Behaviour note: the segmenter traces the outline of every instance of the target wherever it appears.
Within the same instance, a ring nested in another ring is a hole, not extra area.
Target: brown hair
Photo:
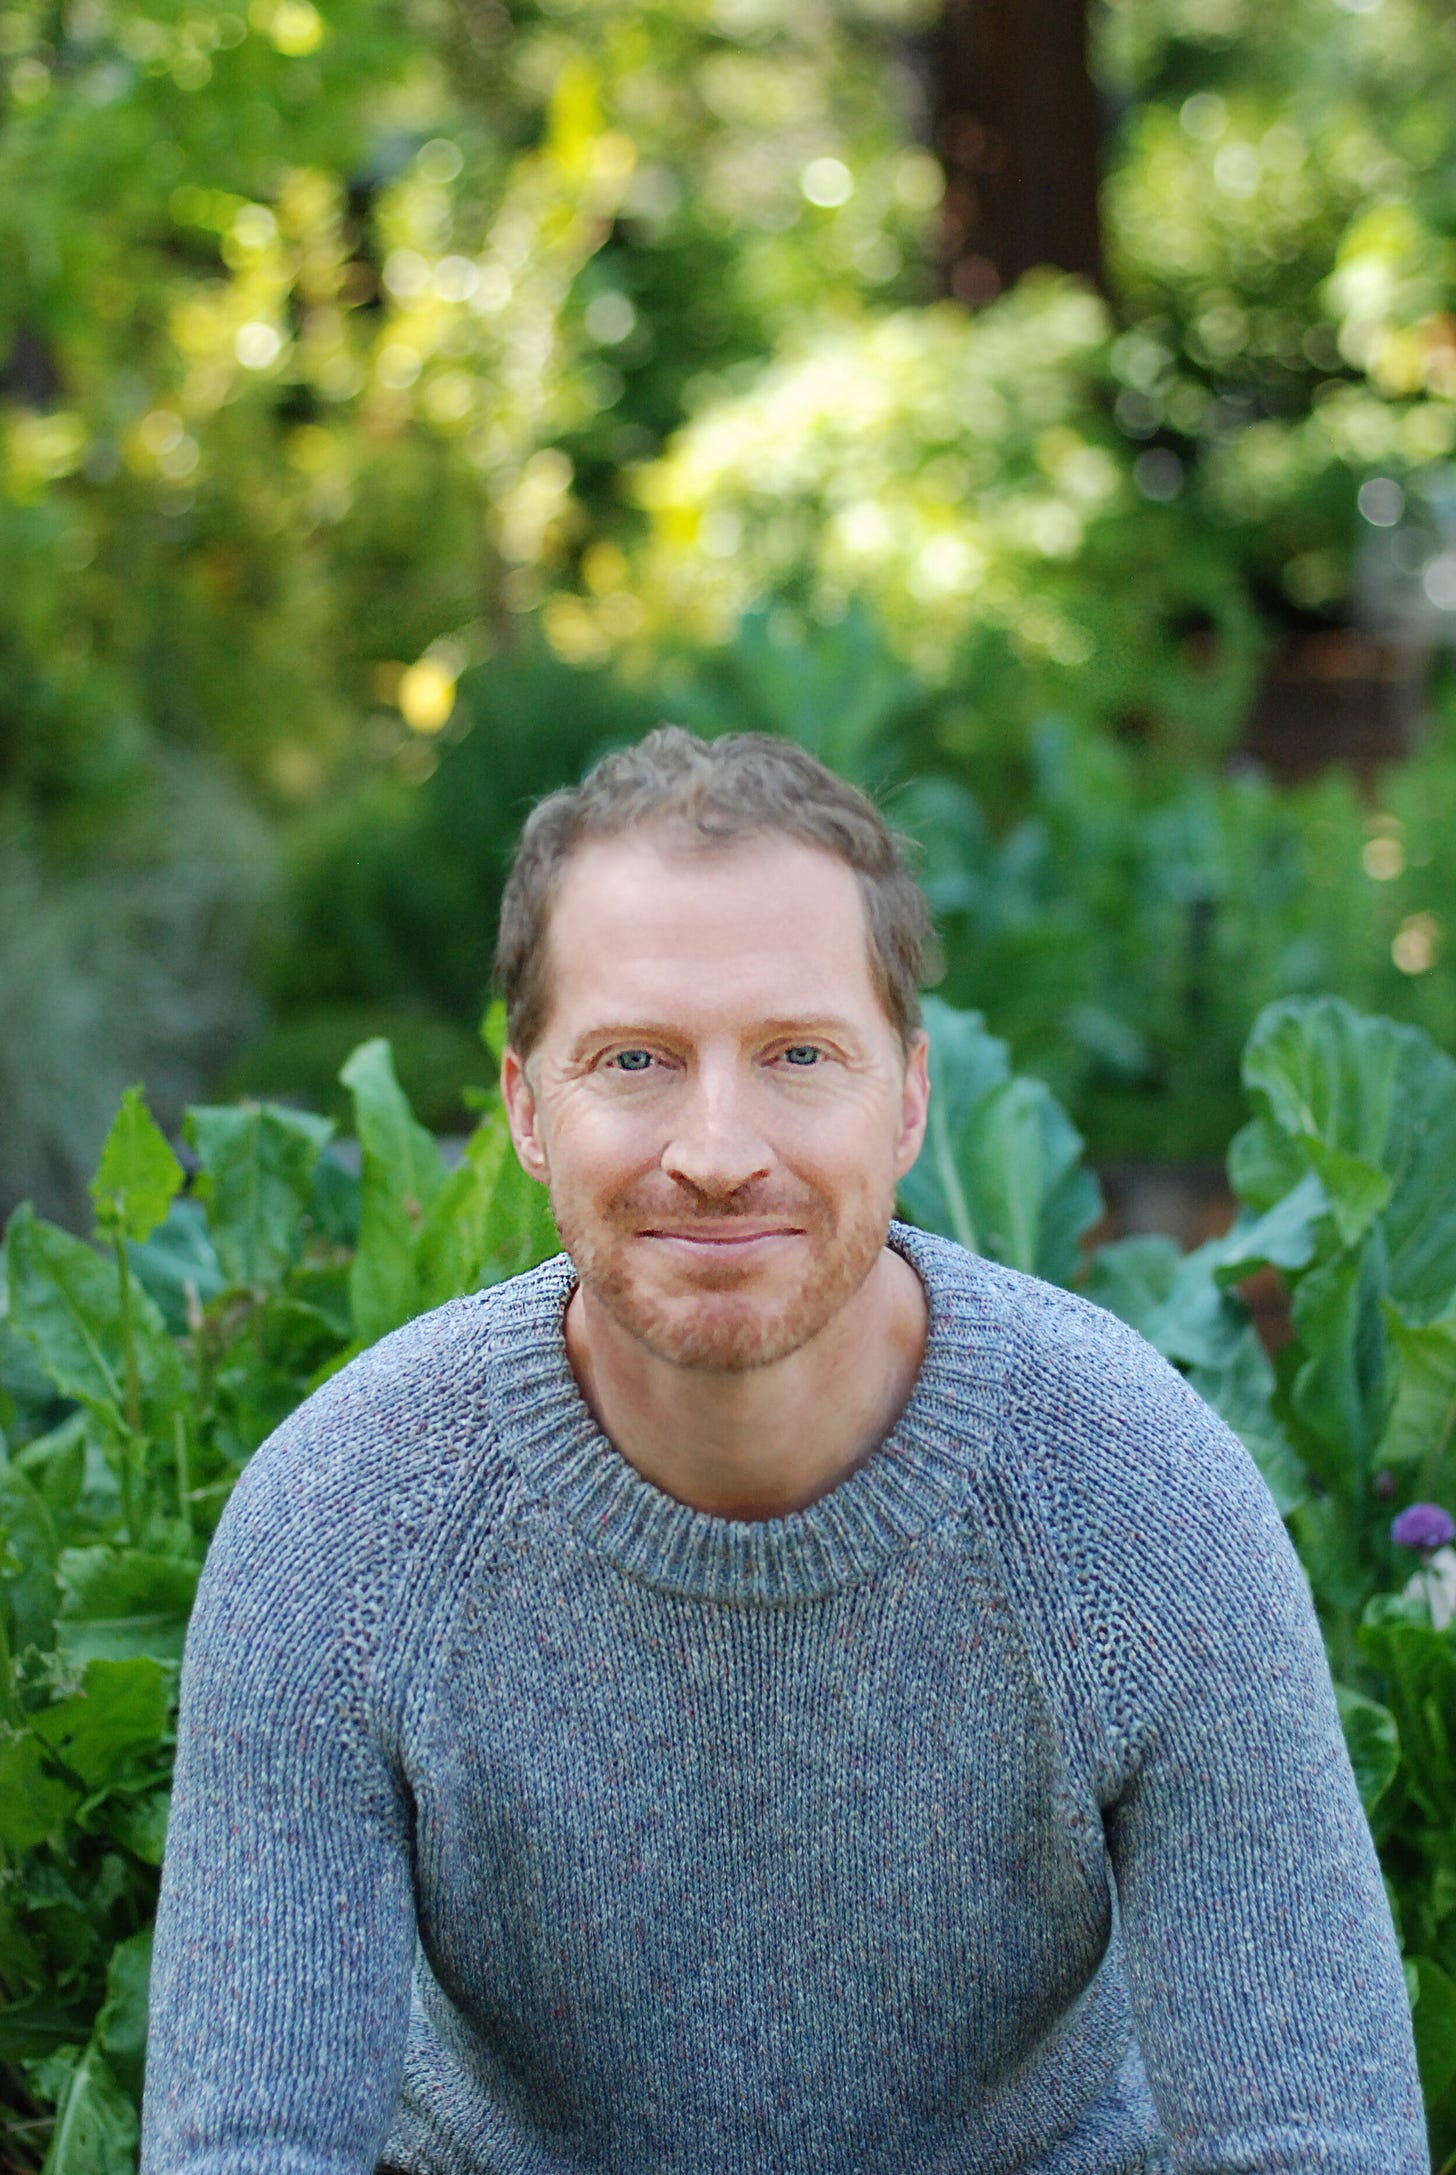
[[[922,1021],[917,993],[935,944],[928,907],[908,863],[909,842],[892,831],[871,799],[794,743],[757,733],[731,733],[708,742],[677,726],[665,725],[598,761],[578,785],[556,791],[537,804],[527,819],[502,899],[494,979],[506,1002],[509,1041],[524,1060],[540,1037],[547,1016],[546,945],[550,909],[561,870],[574,849],[588,838],[614,837],[641,826],[686,827],[707,849],[753,835],[778,833],[827,850],[855,871],[864,902],[873,977],[889,1018],[905,1049]]]

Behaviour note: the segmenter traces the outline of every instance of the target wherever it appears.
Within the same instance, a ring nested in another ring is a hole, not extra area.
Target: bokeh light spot
[[[800,178],[801,191],[809,202],[821,208],[838,208],[849,201],[854,191],[854,179],[847,165],[837,157],[823,156],[811,160],[804,168]]]

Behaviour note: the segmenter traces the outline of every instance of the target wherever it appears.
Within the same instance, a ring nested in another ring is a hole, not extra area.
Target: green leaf
[[[522,1273],[561,1252],[561,1242],[553,1216],[547,1188],[524,1172],[512,1146],[502,1155],[491,1196],[475,1278],[475,1288],[483,1288]]]
[[[135,2175],[139,2126],[136,2108],[93,2038],[77,2059],[58,2104],[56,2124],[41,2175]]]
[[[1370,1591],[1371,1575],[1359,1532],[1350,1517],[1342,1494],[1309,1494],[1288,1516],[1289,1529],[1312,1592],[1325,1608],[1346,1611],[1360,1608]]]
[[[1360,1650],[1384,1679],[1384,1691],[1399,1733],[1406,1785],[1430,1822],[1444,1834],[1449,1830],[1452,1804],[1456,1801],[1456,1626],[1432,1629],[1424,1602],[1412,1595],[1379,1595],[1366,1606],[1357,1636]]]
[[[1305,1357],[1292,1382],[1291,1405],[1304,1437],[1300,1444],[1307,1462],[1324,1483],[1341,1491],[1346,1502],[1361,1501],[1385,1427],[1390,1389],[1385,1360],[1386,1257],[1380,1230],[1373,1231],[1354,1255],[1343,1253],[1304,1274],[1291,1305],[1293,1324]]]
[[[935,998],[925,999],[924,1020],[930,1038],[929,1057],[930,1097],[926,1138],[917,1161],[900,1186],[901,1199],[912,1219],[976,1252],[982,1251],[982,1238],[961,1170],[958,1149],[977,1104],[1010,1079],[1009,1046],[985,1031],[983,1014],[956,1010]]]
[[[1400,1742],[1394,1717],[1385,1706],[1337,1682],[1334,1686],[1339,1715],[1364,1812],[1368,1818],[1394,1781],[1400,1763]]]
[[[32,1341],[56,1389],[100,1413],[119,1430],[122,1398],[119,1305],[115,1273],[90,1246],[36,1217],[27,1203],[15,1210],[6,1231],[10,1310],[13,1324]]]
[[[503,1110],[489,1112],[472,1134],[462,1158],[431,1203],[416,1243],[414,1311],[423,1311],[450,1298],[520,1273],[560,1250],[546,1189],[528,1176],[518,1163]]]
[[[175,1200],[162,1223],[145,1241],[128,1249],[130,1269],[157,1304],[169,1331],[175,1338],[189,1329],[189,1287],[197,1303],[204,1306],[221,1294],[228,1284],[207,1227],[206,1215],[201,1200],[189,1198]]]
[[[1247,1332],[1247,1310],[1220,1288],[1212,1273],[1220,1258],[1220,1241],[1214,1240],[1185,1256],[1170,1238],[1143,1233],[1102,1247],[1094,1256],[1080,1288],[1088,1298],[1118,1314],[1174,1363],[1216,1368],[1230,1362]]]
[[[1408,1960],[1408,1968],[1414,1970],[1418,1991],[1412,2007],[1412,2021],[1422,2095],[1429,2109],[1441,2098],[1456,2078],[1456,1983],[1431,1957],[1419,1956]]]
[[[378,1037],[354,1050],[338,1077],[353,1096],[362,1159],[360,1236],[351,1271],[350,1288],[356,1336],[366,1345],[418,1312],[415,1251],[427,1211],[445,1182],[445,1168],[433,1137],[417,1122],[396,1077],[389,1043]]]
[[[167,1676],[159,1662],[149,1656],[120,1660],[94,1659],[88,1663],[78,1693],[29,1717],[34,1735],[52,1751],[67,1771],[93,1792],[115,1781],[140,1756],[155,1753],[167,1727],[169,1700]]]
[[[1397,1075],[1401,1048],[1390,1032],[1394,1024],[1359,1013],[1340,999],[1291,999],[1266,1007],[1256,1021],[1243,1054],[1242,1074],[1256,1109],[1296,1142],[1313,1140],[1343,1151],[1380,1170],[1398,1104]]]
[[[108,1964],[105,2001],[96,2021],[95,2040],[125,2088],[135,2096],[140,2095],[148,2020],[148,1998],[153,1936],[149,1927],[118,1943]]]
[[[0,1584],[5,1587],[10,1608],[12,1649],[17,1652],[29,1645],[49,1649],[58,1596],[54,1568],[58,1546],[55,1522],[39,1491],[19,1467],[5,1462],[0,1465],[0,1540],[7,1540],[17,1566],[11,1571],[0,1570]]]
[[[487,1248],[486,1239],[492,1203],[506,1155],[514,1155],[504,1118],[488,1118],[474,1130],[463,1156],[434,1197],[420,1227],[413,1258],[414,1291],[411,1311],[423,1311],[476,1287]]]
[[[1315,1255],[1320,1224],[1332,1213],[1329,1197],[1319,1176],[1312,1169],[1300,1176],[1290,1190],[1262,1212],[1241,1212],[1230,1231],[1218,1242],[1219,1254],[1213,1266],[1221,1283],[1236,1283],[1265,1265],[1291,1271],[1306,1267]]]
[[[1309,1168],[1294,1141],[1268,1118],[1254,1118],[1237,1133],[1229,1145],[1226,1162],[1230,1186],[1237,1198],[1258,1215],[1269,1211],[1299,1184]]]
[[[1389,1202],[1393,1190],[1391,1177],[1358,1157],[1329,1146],[1317,1139],[1307,1138],[1300,1143],[1327,1198],[1342,1244],[1353,1248]]]
[[[159,1868],[163,1861],[170,1799],[169,1790],[158,1789],[139,1796],[116,1796],[109,1801],[105,1824],[112,1838],[146,1864]]]
[[[126,1089],[103,1149],[100,1164],[90,1188],[99,1227],[107,1231],[119,1230],[128,1241],[141,1242],[164,1220],[170,1204],[184,1182],[184,1172],[166,1139],[149,1114],[138,1086]]]
[[[212,1240],[225,1274],[236,1284],[252,1288],[275,1283],[299,1252],[302,1220],[308,1209],[318,1157],[333,1131],[332,1121],[312,1114],[268,1106],[190,1107],[185,1124],[204,1171],[199,1191],[206,1206]]]
[[[1095,1252],[1079,1287],[1086,1298],[1110,1311],[1154,1342],[1150,1330],[1165,1310],[1184,1254],[1174,1239],[1166,1235],[1144,1233],[1109,1242]]]
[[[926,1001],[925,1015],[930,1037],[931,1095],[926,1139],[916,1163],[900,1185],[902,1211],[921,1226],[944,1234],[982,1255],[1054,1281],[1069,1282],[1077,1269],[1079,1239],[1103,1212],[1097,1180],[1081,1162],[1083,1141],[1046,1086],[1026,1076],[1010,1077],[1006,1045],[985,1033],[981,1014],[957,1012],[933,998]]]
[[[1391,1468],[1425,1468],[1431,1485],[1449,1453],[1456,1430],[1456,1314],[1418,1328],[1408,1327],[1393,1306],[1387,1306],[1385,1318],[1389,1352],[1397,1367],[1395,1394],[1376,1454],[1379,1465]],[[1417,1489],[1418,1498],[1425,1493],[1424,1482]]]
[[[10,1310],[12,1323],[32,1341],[58,1392],[85,1404],[117,1432],[122,1426],[124,1360],[120,1289],[115,1267],[87,1243],[36,1217],[25,1203],[13,1213],[7,1232]],[[156,1305],[134,1281],[131,1290],[132,1324],[145,1423],[166,1433],[172,1409],[182,1396],[181,1362]]]
[[[493,1063],[499,1068],[508,1040],[507,1010],[503,996],[494,996],[488,1004],[480,1022],[479,1031],[482,1043]]]
[[[0,1847],[14,1859],[39,1845],[64,1822],[82,1801],[83,1792],[49,1769],[45,1749],[33,1733],[0,1740]]]
[[[60,1424],[13,1453],[12,1468],[24,1474],[44,1503],[60,1539],[77,1515],[87,1480],[87,1417],[84,1412],[74,1412]]]
[[[180,1658],[200,1567],[183,1559],[100,1545],[62,1550],[58,1565],[62,1599],[56,1628],[59,1649],[75,1658],[120,1660],[146,1655],[166,1662]]]
[[[89,2008],[63,2007],[51,1999],[40,1997],[8,2004],[0,2013],[0,2062],[36,2063],[65,2047],[73,2048],[86,2037],[90,2023]]]
[[[1282,1001],[1261,1012],[1244,1054],[1244,1077],[1260,1119],[1283,1134],[1289,1151],[1321,1178],[1344,1244],[1353,1244],[1378,1218],[1389,1255],[1389,1292],[1407,1321],[1420,1325],[1456,1309],[1456,1196],[1448,1182],[1456,1161],[1456,1063],[1418,1029],[1360,1013],[1338,998]],[[1251,1168],[1261,1158],[1239,1138],[1235,1145]]]

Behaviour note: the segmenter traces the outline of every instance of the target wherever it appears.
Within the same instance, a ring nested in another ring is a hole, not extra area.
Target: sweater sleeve
[[[329,1449],[313,1400],[257,1454],[234,1493],[208,1555],[185,1652],[175,1775],[154,1955],[142,2146],[142,2175],[364,2175],[374,2167],[397,2093],[406,2035],[415,1933],[407,1804],[371,1697],[380,1550],[369,1551],[370,1502]]]
[[[1305,1576],[1269,1491],[1243,1446],[1172,1368],[1122,1324],[1077,1301],[1055,1335],[1054,1390],[1031,1391],[1038,1514],[1052,1523],[1069,1577],[1074,1675],[1104,1754],[1096,1788],[1117,1896],[1136,2029],[1155,2102],[1180,2175],[1251,2175],[1258,2169],[1341,2171],[1341,2175],[1422,2175],[1430,2167],[1410,2016],[1391,1915],[1342,1732],[1322,1640]]]

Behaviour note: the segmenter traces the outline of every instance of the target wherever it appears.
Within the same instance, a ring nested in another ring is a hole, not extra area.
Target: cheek
[[[556,1135],[552,1147],[552,1178],[572,1189],[589,1193],[608,1192],[639,1170],[652,1167],[660,1157],[666,1135],[664,1124],[645,1110],[618,1107],[575,1113]]]

